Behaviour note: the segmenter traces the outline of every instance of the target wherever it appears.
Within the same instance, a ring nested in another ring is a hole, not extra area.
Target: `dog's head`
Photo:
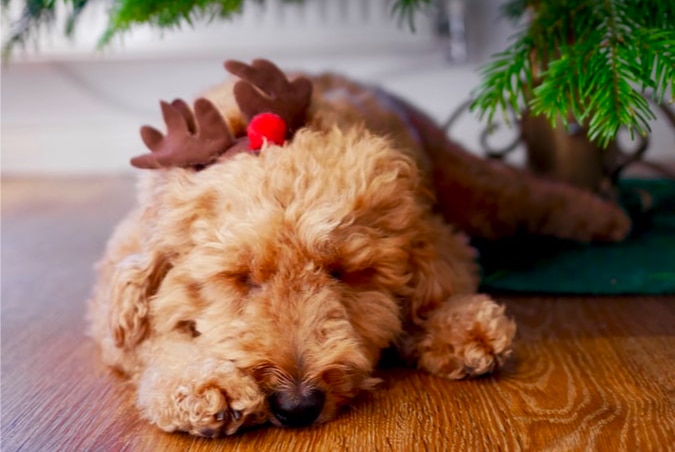
[[[375,382],[370,375],[382,349],[398,337],[407,308],[400,302],[418,292],[428,298],[437,289],[432,277],[418,274],[428,263],[421,263],[434,240],[424,218],[430,218],[430,202],[413,159],[393,149],[388,141],[360,131],[345,133],[335,130],[328,132],[301,132],[286,147],[267,147],[258,155],[242,154],[198,172],[176,168],[154,176],[147,212],[148,239],[146,247],[157,263],[159,277],[147,292],[148,308],[117,312],[113,322],[120,347],[134,347],[143,342],[179,341],[189,343],[210,360],[228,360],[253,377],[266,397],[272,423],[288,426],[300,426],[331,419],[339,407]]]

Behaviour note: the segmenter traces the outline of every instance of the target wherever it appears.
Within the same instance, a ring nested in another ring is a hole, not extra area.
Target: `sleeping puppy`
[[[449,140],[430,118],[395,96],[333,74],[289,79],[274,64],[258,59],[249,65],[229,60],[225,67],[240,79],[209,91],[190,108],[182,101],[161,104],[168,133],[145,127],[141,135],[152,152],[131,160],[135,166],[154,169],[141,175],[137,206],[117,228],[99,265],[99,278],[90,303],[91,334],[100,345],[105,363],[123,372],[136,386],[138,407],[145,419],[167,431],[184,431],[207,437],[236,433],[241,427],[266,422],[296,428],[330,420],[360,392],[372,390],[378,381],[371,376],[382,350],[395,345],[404,361],[440,377],[458,379],[492,372],[508,359],[517,326],[490,297],[476,293],[480,275],[467,236],[497,238],[525,232],[579,240],[621,240],[631,223],[619,208],[588,193],[561,184],[540,180],[517,170],[470,155]],[[245,129],[264,112],[274,113],[284,127],[281,140],[264,138],[261,150],[251,150]]]

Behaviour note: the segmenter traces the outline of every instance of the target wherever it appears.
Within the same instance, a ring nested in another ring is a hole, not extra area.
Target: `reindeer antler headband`
[[[305,124],[307,110],[311,101],[312,85],[309,79],[302,77],[289,81],[281,70],[270,61],[259,59],[253,61],[251,65],[231,60],[226,61],[224,65],[227,70],[241,79],[234,86],[235,99],[242,113],[249,122],[249,137],[234,138],[216,106],[205,98],[198,98],[194,104],[194,114],[183,100],[177,99],[170,103],[160,101],[163,118],[167,128],[166,136],[151,126],[142,126],[141,131],[142,140],[151,152],[131,159],[131,163],[134,167],[151,169],[173,167],[191,167],[208,165],[224,154],[233,154],[248,149],[259,149],[260,132],[257,125],[271,125],[273,130],[270,136],[262,133],[268,140],[281,144]]]

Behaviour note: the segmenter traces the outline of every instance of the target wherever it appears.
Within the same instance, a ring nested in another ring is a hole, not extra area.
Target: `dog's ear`
[[[156,252],[143,252],[130,255],[118,263],[113,276],[110,297],[109,326],[116,347],[120,348],[129,349],[139,344],[147,337],[149,330],[149,301],[157,291],[166,274],[171,268],[170,262],[163,254]]]
[[[430,312],[437,308],[451,296],[458,294],[475,292],[478,284],[478,267],[476,263],[476,253],[470,246],[466,237],[454,231],[437,216],[430,214],[421,219],[417,227],[418,234],[409,255],[409,271],[411,276],[406,288],[407,292],[405,297],[410,301],[406,308],[406,318],[416,324],[422,324]]]

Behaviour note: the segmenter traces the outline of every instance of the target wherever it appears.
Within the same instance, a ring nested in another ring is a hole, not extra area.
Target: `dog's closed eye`
[[[242,285],[248,290],[256,289],[260,287],[260,284],[255,280],[250,272],[247,272],[237,275],[238,282]]]
[[[200,336],[201,332],[197,330],[196,322],[193,320],[182,320],[176,323],[175,329],[179,331],[189,335],[194,338]]]
[[[345,272],[343,268],[338,266],[333,266],[335,267],[331,267],[327,270],[330,277],[335,280],[340,281],[342,280],[345,274]]]
[[[254,279],[253,275],[249,272],[243,272],[232,276],[239,288],[243,291],[247,293],[253,290],[260,288],[260,284]]]
[[[352,285],[361,285],[369,283],[376,272],[374,268],[366,268],[355,270],[348,270],[344,267],[340,265],[332,265],[327,268],[327,271],[330,277],[337,281]]]
[[[236,272],[224,272],[220,274],[220,277],[229,284],[234,284],[238,290],[244,294],[261,287],[260,283],[253,276],[250,271],[240,271]]]

